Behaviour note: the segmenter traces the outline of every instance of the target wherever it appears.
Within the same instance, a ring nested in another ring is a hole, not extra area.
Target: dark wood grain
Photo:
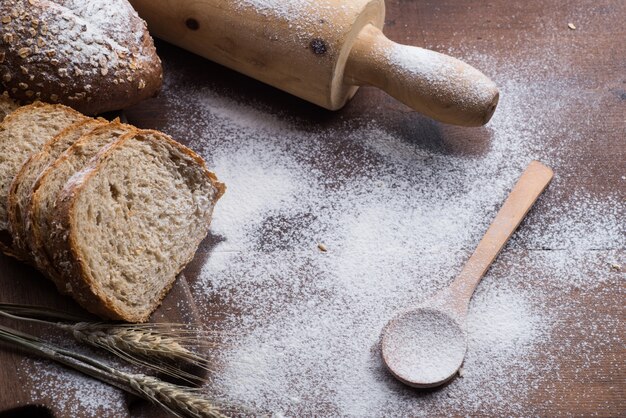
[[[616,192],[626,198],[623,177],[626,173],[626,9],[626,2],[574,0],[555,2],[535,0],[516,2],[505,0],[387,0],[386,35],[394,41],[450,52],[472,64],[478,54],[489,54],[494,68],[480,68],[501,83],[499,67],[518,65],[520,74],[530,72],[539,79],[555,71],[566,81],[567,97],[580,97],[580,113],[562,114],[569,129],[558,135],[544,138],[546,154],[559,149],[559,157],[554,164],[558,187],[548,190],[546,198],[566,202],[579,189],[598,199]],[[408,142],[417,142],[427,149],[450,155],[483,155],[490,146],[489,128],[468,129],[441,125],[413,112],[376,89],[365,88],[340,112],[329,112],[159,41],[158,49],[167,71],[183,77],[190,83],[222,91],[239,100],[254,99],[273,111],[288,115],[304,128],[311,126],[334,127],[343,119],[361,115],[382,115],[386,126]],[[562,363],[558,365],[560,380],[532,391],[530,398],[534,410],[545,416],[624,416],[626,412],[626,347],[623,343],[614,346],[589,367],[567,359],[567,352],[575,348],[562,348]],[[37,272],[8,258],[0,257],[0,289],[3,301],[43,304],[72,311],[79,310],[71,300],[61,297]],[[192,314],[195,309],[185,280],[193,282],[218,238],[210,235],[155,317],[159,320],[195,320],[183,315],[177,301],[184,300]],[[30,388],[18,384],[22,354],[3,348],[0,352],[0,410],[29,404]],[[607,312],[621,312],[622,318],[626,317],[624,305],[624,281],[619,285],[602,283],[598,292],[607,297],[600,303],[591,294],[563,293],[554,288],[554,306],[558,306],[563,298],[580,298],[579,303],[596,305],[592,322],[601,324]],[[155,97],[127,111],[129,122],[144,128],[160,129],[168,124],[168,108],[163,100]],[[551,340],[557,345],[566,335],[581,343],[586,339],[585,331],[575,326],[581,318],[572,317],[561,322]],[[210,306],[202,308],[217,316],[237,310],[217,301]],[[597,248],[597,252],[624,258],[624,248]],[[524,248],[518,255],[532,264],[532,252],[555,250]],[[590,283],[609,272],[600,266],[589,278]],[[142,405],[134,415],[157,416],[155,410],[144,410]],[[548,277],[531,284],[551,289],[551,281]],[[57,411],[52,400],[45,406],[59,416],[67,416],[67,411]],[[572,132],[588,139],[574,143],[567,140]],[[548,112],[555,103],[548,101],[535,104]],[[489,414],[489,411],[457,411],[449,414]],[[623,322],[616,331],[623,342],[625,336]],[[551,360],[539,354],[535,360],[538,364]],[[577,23],[578,29],[573,31],[567,29],[567,22]],[[194,124],[192,117],[179,123]],[[559,48],[566,41],[569,48]]]

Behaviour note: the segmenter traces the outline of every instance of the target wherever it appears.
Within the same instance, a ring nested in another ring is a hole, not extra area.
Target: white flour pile
[[[583,374],[617,343],[620,305],[610,289],[618,286],[624,274],[613,269],[625,244],[623,202],[617,191],[605,190],[600,197],[579,190],[562,199],[562,189],[571,187],[568,165],[573,157],[567,149],[555,150],[546,146],[554,136],[562,136],[569,129],[560,121],[573,112],[584,114],[589,106],[601,106],[596,97],[567,97],[569,80],[533,76],[541,71],[529,64],[527,73],[480,56],[472,60],[481,68],[501,68],[494,76],[501,88],[501,102],[492,122],[479,133],[485,139],[475,154],[459,153],[453,140],[462,141],[463,129],[433,127],[414,114],[406,113],[403,121],[388,122],[379,109],[345,121],[338,112],[329,128],[279,113],[260,103],[240,103],[228,93],[187,84],[184,79],[168,78],[165,97],[170,112],[165,131],[176,137],[196,138],[189,145],[201,153],[229,189],[215,210],[212,233],[217,239],[193,288],[200,310],[225,314],[215,327],[226,332],[211,390],[238,405],[279,416],[324,415],[337,416],[423,416],[488,411],[493,414],[534,413],[542,407],[529,401],[536,394],[555,402],[560,395],[545,390],[558,385],[563,356],[580,363]],[[526,165],[535,157],[554,168],[558,176],[481,284],[470,308],[468,350],[461,377],[439,391],[416,392],[397,383],[383,368],[378,347],[380,331],[396,310],[417,304],[448,284],[461,268]],[[611,305],[602,324],[590,324],[588,315],[596,302]],[[580,150],[588,132],[568,132],[569,141]],[[191,111],[199,124],[187,127],[176,122]],[[317,243],[323,243],[329,251],[319,251]],[[560,345],[553,348],[556,334]]]

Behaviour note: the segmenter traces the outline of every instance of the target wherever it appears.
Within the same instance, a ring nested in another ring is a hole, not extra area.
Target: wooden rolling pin
[[[381,31],[384,23],[385,7],[383,0],[130,0],[155,36],[330,110],[339,109],[352,97],[360,85],[377,86],[412,108],[439,121],[466,126],[481,126],[489,120],[498,103],[498,89],[490,79],[470,65],[449,56],[421,48],[397,44],[386,38]]]

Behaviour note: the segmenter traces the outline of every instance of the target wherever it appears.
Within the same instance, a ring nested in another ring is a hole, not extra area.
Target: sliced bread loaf
[[[84,115],[62,105],[49,105],[38,102],[18,109],[8,115],[0,125],[0,249],[9,255],[16,256],[12,250],[12,239],[9,233],[8,220],[8,200],[9,188],[15,176],[19,171],[23,163],[34,153],[38,152],[45,143],[69,126],[78,121],[87,119]]]
[[[172,285],[176,276],[192,258],[200,242],[207,234],[213,208],[225,188],[206,167],[203,160],[190,150],[163,134],[155,131],[140,131],[119,139],[68,181],[60,195],[53,213],[51,243],[54,262],[68,282],[72,296],[86,309],[103,317],[134,322],[145,322]]]
[[[40,174],[51,164],[67,149],[81,137],[94,129],[107,123],[104,119],[87,119],[74,123],[62,131],[44,145],[41,151],[32,155],[22,166],[12,183],[9,191],[8,206],[9,227],[13,240],[13,250],[20,259],[30,259],[30,246],[25,238],[26,222],[28,218],[26,214],[32,194],[35,183]]]
[[[49,251],[48,240],[51,233],[50,217],[55,207],[58,195],[70,177],[80,170],[93,158],[110,144],[124,135],[135,131],[134,127],[116,121],[95,129],[78,140],[53,163],[42,172],[35,183],[27,213],[28,218],[25,230],[35,265],[54,282],[62,293],[69,293],[65,282],[58,273],[56,267],[51,261],[51,255]]]

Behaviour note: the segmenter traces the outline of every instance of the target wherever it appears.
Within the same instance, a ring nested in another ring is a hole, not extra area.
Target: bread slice
[[[28,218],[26,211],[29,206],[34,186],[39,175],[65,151],[81,137],[94,129],[107,123],[105,119],[87,119],[74,123],[47,142],[39,152],[32,155],[22,166],[12,183],[9,191],[8,204],[9,229],[13,239],[13,250],[20,259],[31,259],[29,242],[25,238],[26,222]]]
[[[73,297],[86,309],[103,317],[134,322],[146,321],[173,284],[176,276],[192,258],[198,246],[207,233],[214,205],[226,189],[206,167],[203,160],[192,151],[163,134],[155,131],[139,131],[120,138],[81,171],[75,174],[67,183],[59,198],[53,217],[53,231],[50,241],[54,250],[53,260],[67,279]]]
[[[0,122],[9,114],[15,110],[19,107],[17,103],[11,99],[6,91],[0,95]]]
[[[21,107],[6,117],[0,125],[0,249],[9,255],[16,256],[12,250],[12,239],[9,233],[8,220],[8,198],[9,188],[15,176],[19,171],[23,163],[34,153],[38,152],[45,143],[70,125],[87,117],[63,105],[50,105],[37,102],[31,105]]]
[[[25,232],[35,265],[47,276],[54,281],[61,293],[68,293],[65,282],[58,272],[52,261],[47,242],[51,233],[50,224],[50,217],[55,207],[57,198],[59,194],[70,177],[80,170],[104,148],[124,135],[136,131],[134,127],[114,121],[92,131],[78,140],[68,149],[52,164],[43,171],[35,183],[28,208]]]

